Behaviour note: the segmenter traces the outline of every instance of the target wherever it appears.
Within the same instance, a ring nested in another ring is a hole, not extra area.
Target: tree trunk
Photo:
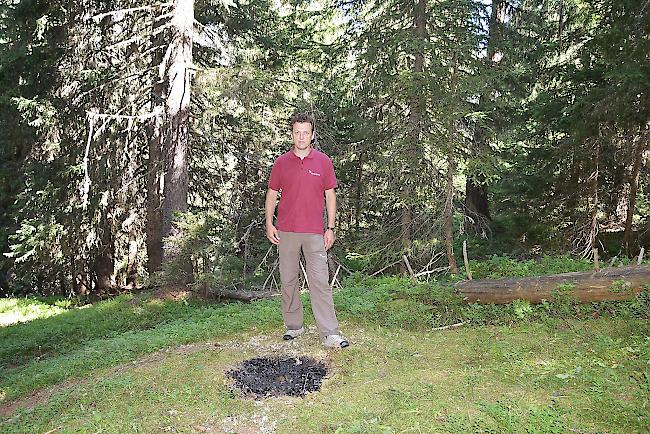
[[[179,235],[178,230],[173,224],[174,213],[188,211],[188,172],[189,118],[192,70],[192,43],[194,12],[194,0],[176,0],[173,7],[171,23],[172,38],[166,54],[166,77],[168,88],[166,103],[165,134],[163,142],[164,176],[164,192],[162,206],[162,237],[175,237]],[[166,240],[163,245],[163,265],[179,261],[180,269],[186,274],[179,278],[186,282],[192,279],[190,258],[182,258],[180,247]]]
[[[362,189],[363,167],[365,152],[361,151],[359,154],[359,158],[357,166],[356,180],[355,201],[355,228],[358,234],[360,226],[361,206]]]
[[[551,301],[559,295],[566,295],[572,299],[583,303],[610,300],[624,300],[634,298],[650,280],[650,266],[634,266],[630,267],[607,268],[597,272],[577,272],[535,277],[475,280],[459,282],[455,285],[455,289],[469,302],[504,304],[517,300],[527,300],[533,303],[539,303],[543,300]]]
[[[126,274],[125,283],[127,287],[135,288],[137,283],[137,257],[139,245],[136,229],[136,225],[134,223],[138,216],[133,211],[129,220],[131,220],[129,227],[128,255],[127,260]]]
[[[162,175],[163,160],[162,162],[162,154],[164,104],[164,97],[167,91],[165,80],[156,73],[153,80],[151,95],[151,111],[157,114],[150,119],[148,126],[148,160],[147,175],[146,220],[145,224],[147,259],[146,268],[149,275],[161,271],[163,254],[161,197],[163,180]],[[162,46],[164,34],[160,33],[151,37],[152,47],[159,47],[152,52],[152,67],[159,67],[163,60],[163,53],[160,47]],[[152,31],[157,31],[164,23],[161,19],[157,18]],[[160,16],[160,7],[157,12]]]
[[[583,257],[591,257],[592,255],[593,249],[596,244],[596,240],[599,230],[598,214],[599,200],[598,192],[600,171],[599,172],[600,155],[601,141],[603,137],[602,133],[599,133],[599,136],[596,142],[595,157],[595,169],[592,175],[592,198],[591,214],[590,231],[588,237],[588,242],[583,251]]]
[[[76,274],[75,281],[76,289],[78,295],[86,297],[90,295],[90,280],[87,273],[85,268],[82,262],[82,270]]]
[[[455,165],[453,153],[455,148],[451,144],[448,156],[447,181],[447,192],[444,211],[445,243],[450,271],[452,275],[458,274],[457,266],[453,250],[453,201],[454,193],[453,178],[455,170]]]
[[[488,190],[485,184],[485,176],[475,173],[475,177],[466,177],[465,198],[465,209],[466,217],[464,224],[466,231],[482,231],[491,219],[489,208]],[[492,4],[487,47],[488,57],[493,67],[499,63],[503,55],[499,48],[503,39],[503,26],[507,19],[507,2],[502,0],[494,0]],[[484,128],[478,125],[474,135],[474,150],[477,154],[474,158],[481,158],[482,153],[489,152],[488,135]],[[478,111],[488,111],[493,96],[491,94],[494,89],[487,89],[479,98]]]
[[[238,241],[236,253],[243,263],[242,272],[242,276],[247,276],[247,267],[249,240],[247,234],[250,229],[247,227],[252,223],[247,221],[247,216],[245,212],[245,204],[252,204],[254,198],[250,197],[248,185],[250,159],[246,143],[253,139],[245,139],[240,142],[241,149],[237,161],[237,168],[238,174],[236,183],[233,187],[233,192],[237,194],[238,198],[232,201],[239,205],[232,206],[233,218],[237,220],[235,236]]]
[[[491,219],[489,208],[488,191],[487,187],[481,182],[475,182],[471,178],[467,178],[466,182],[465,197],[465,211],[466,215],[465,224],[465,230],[471,229],[478,230]]]
[[[632,247],[632,226],[633,218],[636,206],[636,198],[638,190],[640,174],[643,163],[644,150],[647,144],[647,135],[642,135],[639,139],[635,151],[632,172],[630,178],[630,185],[629,192],[625,225],[625,229],[623,241],[623,250],[630,256],[633,245]]]
[[[402,207],[400,221],[401,227],[400,236],[403,252],[407,255],[411,245],[413,217],[412,205],[407,203],[413,194],[413,185],[407,180],[405,180],[406,185],[403,191],[403,199],[405,203]],[[409,127],[410,131],[409,156],[412,157],[411,163],[417,162],[416,148],[421,140],[421,134],[422,110],[419,103],[419,99],[417,94],[414,93],[410,99],[409,109]],[[415,37],[422,40],[426,40],[426,8],[427,4],[426,0],[417,0],[413,10],[413,29]],[[422,48],[414,53],[415,58],[413,66],[413,72],[416,79],[421,75],[424,70],[424,54]],[[408,270],[404,264],[400,266],[402,274],[407,274]]]
[[[95,169],[97,176],[95,194],[99,194],[100,198],[96,212],[99,213],[99,218],[91,220],[92,224],[96,224],[97,244],[91,249],[91,261],[90,266],[92,274],[95,294],[109,293],[117,285],[115,271],[115,229],[114,225],[115,215],[115,193],[119,188],[119,178],[115,170],[117,166],[117,147],[102,139],[105,153]]]
[[[402,244],[402,250],[406,255],[410,249],[411,239],[412,211],[411,206],[405,204],[402,209],[401,213],[400,222],[401,231],[400,232],[400,237]],[[400,271],[402,275],[408,275],[408,270],[404,262],[400,262]],[[408,194],[412,191],[411,188],[407,188],[406,194]]]
[[[106,217],[110,210],[104,210],[97,228],[99,240],[98,245],[92,265],[92,270],[94,277],[95,285],[94,292],[99,293],[108,292],[116,285],[114,267],[114,259],[115,255],[114,248],[114,240],[112,226],[110,220]]]

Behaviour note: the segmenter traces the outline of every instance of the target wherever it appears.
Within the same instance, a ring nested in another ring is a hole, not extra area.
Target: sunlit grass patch
[[[34,298],[0,298],[0,327],[9,326],[13,324],[28,322],[40,318],[47,318],[67,311],[66,303],[49,304],[41,300]]]

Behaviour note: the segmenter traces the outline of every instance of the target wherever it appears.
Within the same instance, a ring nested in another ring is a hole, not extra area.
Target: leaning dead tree
[[[637,194],[639,186],[641,169],[644,167],[644,153],[650,139],[650,128],[647,126],[644,132],[643,132],[635,138],[636,145],[634,149],[632,169],[628,179],[629,185],[629,192],[627,206],[623,244],[623,250],[629,254],[633,251],[632,240],[632,226],[636,204]]]
[[[544,300],[552,301],[559,296],[567,296],[576,301],[586,303],[590,302],[624,300],[634,298],[639,292],[650,289],[650,266],[644,265],[615,268],[607,268],[597,272],[575,272],[544,276],[515,278],[473,280],[460,282],[455,285],[455,289],[468,302],[506,304],[516,300],[527,300],[533,303],[540,303]]]

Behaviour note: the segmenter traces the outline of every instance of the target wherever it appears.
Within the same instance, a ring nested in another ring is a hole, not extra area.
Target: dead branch
[[[472,280],[472,276],[469,264],[467,249],[467,240],[463,240],[463,253],[464,263],[466,270],[468,280]]]
[[[423,271],[416,274],[415,276],[418,277],[431,274],[442,272],[449,270],[450,267],[448,266],[443,266],[445,267],[441,267],[430,270]]]
[[[396,261],[371,274],[371,278],[372,277],[391,267],[400,263],[401,261],[402,263],[402,259],[400,259]]]
[[[434,331],[446,330],[448,329],[457,328],[462,326],[467,323],[465,322],[462,322],[458,323],[445,326],[434,328],[431,330]]]
[[[415,284],[417,283],[417,280],[414,273],[407,256],[405,255],[403,255],[403,259],[407,267],[409,273],[411,277],[412,283]]]

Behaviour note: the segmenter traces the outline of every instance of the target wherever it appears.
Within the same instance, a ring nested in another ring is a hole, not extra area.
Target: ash
[[[314,392],[320,389],[323,377],[327,374],[327,369],[324,364],[309,357],[303,357],[298,358],[260,357],[244,361],[237,367],[226,372],[227,376],[234,380],[234,384],[245,395],[258,399],[270,397],[284,396],[303,397],[308,392]]]

